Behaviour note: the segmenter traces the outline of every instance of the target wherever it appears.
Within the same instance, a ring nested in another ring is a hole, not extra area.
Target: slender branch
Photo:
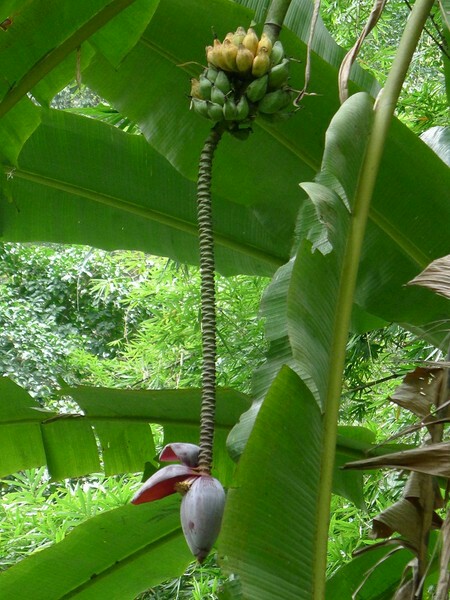
[[[199,469],[210,474],[212,464],[216,395],[216,320],[215,297],[215,269],[212,215],[211,189],[212,167],[214,154],[224,131],[222,125],[216,124],[212,129],[204,144],[200,157],[197,190],[197,204],[199,239],[201,283],[201,318],[203,362],[202,371],[202,397],[200,423],[200,446]]]
[[[411,60],[427,18],[435,0],[417,0],[413,8],[410,18],[407,22],[390,72],[384,89],[378,99],[375,111],[374,123],[361,169],[351,220],[349,236],[343,262],[341,281],[338,296],[339,318],[335,324],[332,347],[333,365],[330,375],[324,418],[324,443],[321,455],[327,459],[322,465],[317,517],[318,526],[316,536],[317,566],[314,577],[314,600],[322,600],[325,596],[325,576],[327,556],[328,528],[335,452],[337,435],[338,412],[342,386],[342,373],[344,369],[346,348],[360,255],[371,201],[383,153],[385,143],[399,95]]]

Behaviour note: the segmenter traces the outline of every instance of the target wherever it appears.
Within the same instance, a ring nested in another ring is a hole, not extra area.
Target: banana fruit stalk
[[[265,32],[259,38],[254,29],[238,27],[235,32],[228,32],[222,43],[216,37],[212,45],[206,46],[207,67],[199,77],[191,79],[191,109],[198,114],[215,122],[223,122],[226,129],[238,138],[245,138],[242,132],[250,127],[252,122],[260,113],[264,119],[282,116],[282,120],[293,113],[287,110],[296,95],[288,85],[290,60],[286,57],[282,43],[278,40],[273,43]]]

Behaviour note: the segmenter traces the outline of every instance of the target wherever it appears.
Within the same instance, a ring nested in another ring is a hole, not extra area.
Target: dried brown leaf
[[[431,289],[438,294],[450,299],[450,255],[445,256],[435,260],[428,265],[419,275],[410,281],[407,285],[417,285]]]
[[[409,410],[421,418],[425,418],[429,415],[432,405],[438,405],[440,387],[444,373],[443,369],[423,367],[418,367],[412,372],[407,374],[401,384],[390,397],[393,402]]]
[[[384,468],[388,467],[416,471],[423,473],[450,478],[450,443],[438,443],[414,449],[388,454],[381,456],[352,462],[348,463],[341,468],[346,469],[364,469],[368,470],[378,468]]]
[[[371,537],[375,539],[389,537],[395,532],[403,536],[416,551],[419,547],[420,543],[420,531],[421,517],[420,510],[410,502],[404,498],[402,498],[391,506],[383,511],[373,519]]]
[[[424,485],[425,481],[424,480],[429,476],[422,473],[412,472],[409,476],[404,489],[402,496],[416,506],[422,508],[426,505],[425,501],[424,494],[428,492],[428,485]],[[444,504],[439,486],[436,480],[433,480],[434,504],[434,509],[441,508],[445,505]]]
[[[358,56],[360,49],[365,39],[376,25],[386,3],[386,0],[375,0],[371,13],[363,30],[355,44],[344,58],[341,64],[338,77],[340,102],[342,103],[349,97],[348,88],[348,84],[350,76],[350,72],[353,64]]]

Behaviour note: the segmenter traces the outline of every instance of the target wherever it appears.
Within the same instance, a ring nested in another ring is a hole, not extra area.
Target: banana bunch
[[[215,122],[225,121],[231,132],[247,127],[258,114],[269,119],[290,113],[284,112],[297,94],[288,86],[289,70],[289,60],[286,56],[281,42],[277,41],[273,44],[264,32],[259,40],[255,31],[251,27],[247,31],[242,27],[238,27],[236,31],[228,33],[222,42],[215,38],[213,45],[205,47],[208,66],[198,78],[191,79],[191,108],[200,115]]]

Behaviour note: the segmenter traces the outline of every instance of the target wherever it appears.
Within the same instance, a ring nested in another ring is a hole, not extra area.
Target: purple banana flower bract
[[[225,505],[225,492],[219,481],[209,475],[200,475],[192,482],[187,493],[183,496],[181,506],[181,522],[184,535],[190,550],[200,563],[206,558],[215,542],[219,533]]]
[[[183,496],[181,504],[181,524],[186,541],[191,551],[200,563],[206,558],[215,542],[219,533],[225,504],[225,492],[219,481],[208,474],[200,472],[197,468],[198,464],[199,447],[193,444],[185,443],[172,443],[164,447],[160,455],[160,461],[179,461],[183,464],[166,466],[155,473],[145,482],[132,498],[131,503],[138,504],[154,501],[179,491]]]
[[[197,445],[189,443],[172,443],[165,446],[160,454],[159,459],[161,461],[167,462],[172,461],[178,461],[187,466],[192,467],[197,467],[200,449]]]
[[[132,498],[131,503],[136,504],[157,500],[167,496],[176,492],[176,484],[184,481],[189,478],[198,476],[197,472],[191,468],[185,465],[169,465],[159,470],[150,477],[136,493]]]

